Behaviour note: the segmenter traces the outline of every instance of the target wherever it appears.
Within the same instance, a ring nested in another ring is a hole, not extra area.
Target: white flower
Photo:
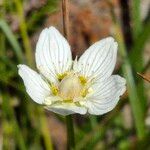
[[[126,83],[125,79],[117,75],[111,75],[114,69],[116,63],[117,51],[117,44],[112,37],[109,37],[97,42],[88,48],[84,53],[79,59],[72,60],[72,56],[69,44],[63,36],[54,27],[50,27],[43,30],[40,36],[36,47],[36,51],[35,55],[36,59],[36,63],[39,73],[37,73],[25,65],[18,65],[19,70],[19,74],[22,78],[24,82],[27,92],[34,101],[45,106],[45,108],[58,114],[67,115],[76,113],[83,114],[89,113],[95,115],[100,115],[108,112],[112,110],[116,105],[119,100],[119,97],[125,92],[126,88]]]

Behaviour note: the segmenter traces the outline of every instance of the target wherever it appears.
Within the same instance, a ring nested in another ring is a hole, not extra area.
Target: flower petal
[[[53,27],[48,28],[44,29],[40,35],[36,48],[36,52],[35,57],[36,55],[36,61],[37,67],[42,74],[48,79],[52,82],[55,82],[58,74],[61,74],[67,71],[71,68],[72,62],[72,57],[70,47],[68,43],[64,37],[60,34],[58,30]]]
[[[19,74],[23,80],[24,82],[24,84],[26,88],[26,90],[30,97],[36,102],[40,104],[42,104],[43,103],[45,98],[50,95],[51,92],[48,85],[47,84],[41,77],[40,75],[28,67],[29,66],[23,65],[18,65],[19,71],[18,69]]]
[[[54,112],[58,114],[60,114],[64,116],[77,113],[80,114],[86,114],[87,110],[85,107],[77,106],[75,104],[71,103],[71,104],[62,103],[60,104],[49,106],[44,107],[50,111]]]
[[[76,63],[74,63],[74,70],[80,74],[86,77],[92,77],[90,78],[96,77],[104,80],[105,79],[111,75],[116,63],[117,49],[118,45],[114,40],[112,37],[107,37],[109,38],[106,38],[97,42],[88,48],[80,58],[78,62]]]
[[[113,75],[104,81],[95,83],[92,88],[93,88],[94,94],[90,96],[89,96],[84,104],[88,109],[88,111],[90,114],[99,115],[106,113],[110,111],[115,107],[118,102],[121,95],[125,92],[126,88],[125,83],[126,85],[126,80],[123,78],[117,75]]]

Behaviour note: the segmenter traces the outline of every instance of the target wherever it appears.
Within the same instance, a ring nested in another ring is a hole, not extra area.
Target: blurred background
[[[117,63],[113,74],[119,74],[126,78],[127,82],[127,91],[121,98],[116,108],[112,111],[103,116],[79,115],[73,115],[75,126],[75,131],[76,149],[97,150],[109,149],[112,150],[118,149],[122,150],[133,149],[150,149],[150,82],[147,81],[150,80],[150,0],[69,0],[70,18],[70,44],[74,55],[80,56],[92,43],[108,36],[112,36],[119,42],[119,47]],[[0,0],[0,149],[9,150],[66,150],[66,133],[65,118],[47,111],[32,101],[26,93],[23,83],[17,72],[17,64],[24,63],[35,69],[35,62],[34,53],[37,40],[42,29],[49,26],[53,25],[63,33],[62,15],[61,4],[61,0]],[[141,74],[139,76],[137,72]]]

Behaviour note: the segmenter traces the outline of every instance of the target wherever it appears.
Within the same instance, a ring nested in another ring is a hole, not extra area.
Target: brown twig
[[[146,76],[137,72],[137,74],[145,80],[149,82],[150,84],[150,79]]]
[[[62,6],[63,22],[63,27],[64,35],[69,42],[69,4],[68,0],[62,0]],[[70,115],[66,116],[67,134],[67,149],[74,149],[75,145],[74,138],[74,133],[73,120],[71,115]]]
[[[62,0],[62,7],[63,21],[63,25],[64,35],[68,41],[69,39],[69,5],[68,0]]]
[[[146,65],[145,64],[143,71],[142,69],[142,73],[146,72],[150,66],[150,59],[149,59]]]

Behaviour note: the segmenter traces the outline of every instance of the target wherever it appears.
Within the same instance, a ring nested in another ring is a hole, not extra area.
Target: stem
[[[124,62],[122,66],[123,72],[126,78],[127,82],[127,87],[129,95],[129,98],[131,106],[133,112],[133,116],[135,121],[135,126],[137,131],[137,135],[140,140],[144,139],[146,135],[146,131],[144,121],[144,115],[141,106],[140,100],[136,89],[136,85],[135,81],[133,77],[132,69],[130,63],[126,50],[125,45],[123,38],[123,37],[119,24],[115,24],[114,26],[115,32],[115,37],[117,40],[119,44],[120,49],[120,53],[123,58],[124,58]]]
[[[4,94],[3,94],[1,98],[2,98],[2,108],[3,112],[2,110],[3,114],[2,115],[3,119],[5,119],[9,121],[10,126],[12,126],[13,132],[16,142],[18,146],[18,149],[23,150],[27,150],[25,142],[25,140],[22,133],[17,121],[14,111],[14,110],[10,105],[10,100],[11,100],[13,99],[8,96],[10,95]]]
[[[20,29],[23,41],[23,43],[25,51],[27,62],[30,66],[33,66],[33,59],[32,50],[29,39],[27,31],[26,21],[25,19],[23,7],[22,5],[23,5],[21,1],[19,0],[14,0],[16,7],[19,18],[20,24]]]
[[[67,145],[69,150],[72,149],[76,148],[75,147],[74,137],[74,133],[73,122],[72,117],[73,116],[69,115],[67,116],[66,116],[67,132]],[[62,6],[63,22],[63,27],[64,35],[69,42],[69,13],[68,0],[62,0]]]
[[[135,39],[138,37],[140,32],[141,32],[142,28],[142,24],[140,12],[140,4],[141,0],[133,0],[132,3],[132,14],[133,28],[133,34]]]
[[[73,116],[70,115],[66,116],[67,132],[67,143],[68,141],[67,146],[69,150],[71,149],[74,149],[75,147],[74,137],[74,133],[73,122],[72,117]]]
[[[63,21],[63,25],[64,35],[68,41],[69,39],[69,11],[68,4],[68,0],[62,0],[62,7]]]
[[[0,20],[0,28],[3,32],[3,34],[4,32],[3,37],[5,33],[5,35],[11,45],[13,49],[16,54],[17,58],[20,63],[23,62],[24,58],[21,48],[16,38],[12,32],[9,26],[5,20],[1,19]],[[3,51],[1,53],[4,51],[0,50]]]
[[[48,126],[47,121],[47,119],[44,113],[43,109],[39,109],[38,112],[39,110],[40,119],[39,117],[40,121],[41,131],[42,133],[45,146],[45,149],[48,150],[53,150],[53,147],[51,138]]]
[[[133,113],[133,117],[135,122],[135,126],[137,133],[137,135],[140,140],[145,138],[146,134],[146,130],[144,122],[144,110],[146,110],[146,106],[143,89],[144,89],[142,82],[137,85],[135,81],[136,81],[134,77],[133,70],[132,71],[133,66],[131,65],[131,61],[135,56],[135,49],[134,52],[134,56],[131,60],[129,57],[127,50],[127,46],[124,39],[125,39],[124,37],[128,38],[124,31],[125,29],[125,25],[122,24],[122,27],[120,23],[117,19],[114,19],[114,30],[115,34],[114,35],[119,44],[120,55],[121,55],[124,61],[122,65],[122,69],[123,73],[126,78],[127,84],[127,88],[130,102],[132,111]],[[125,2],[122,0],[120,0],[122,17],[122,22],[125,22],[126,17],[123,17],[125,12],[124,11],[124,5],[128,6],[127,5],[127,1]],[[141,54],[139,55],[139,53],[136,53],[136,59],[138,54],[140,57],[141,59]],[[131,48],[133,52],[133,45]],[[128,25],[128,31],[130,27]],[[137,60],[139,61],[139,59]],[[141,62],[142,60],[140,61]]]

